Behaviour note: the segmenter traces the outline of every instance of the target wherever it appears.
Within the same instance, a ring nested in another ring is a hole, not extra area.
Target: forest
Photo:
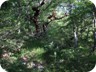
[[[91,1],[87,0],[10,0],[3,3],[1,8],[0,9],[0,62],[1,66],[9,72],[87,72],[93,69],[96,63],[96,8],[94,4]]]

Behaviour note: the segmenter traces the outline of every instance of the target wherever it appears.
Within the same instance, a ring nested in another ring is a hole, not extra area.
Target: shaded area
[[[96,63],[96,49],[95,51],[96,46],[95,35],[96,29],[95,24],[96,14],[95,9],[93,4],[86,0],[79,0],[81,1],[75,0],[70,1],[68,0],[59,0],[59,3],[58,0],[39,0],[41,1],[35,0],[37,1],[30,0],[26,1],[24,0],[20,0],[14,1],[16,0],[10,0],[10,2],[5,3],[1,9],[0,12],[0,64],[1,62],[3,68],[7,69],[10,72],[86,72],[92,69]],[[10,6],[7,5],[11,4],[10,5]]]

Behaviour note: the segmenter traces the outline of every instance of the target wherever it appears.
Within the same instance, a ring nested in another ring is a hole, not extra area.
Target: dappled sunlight
[[[93,4],[90,1],[86,0],[11,0],[1,5],[4,7],[1,7],[0,12],[0,61],[1,66],[0,69],[1,69],[5,71],[12,72],[86,72],[92,70],[96,62],[96,28],[95,21],[96,15],[95,8]]]

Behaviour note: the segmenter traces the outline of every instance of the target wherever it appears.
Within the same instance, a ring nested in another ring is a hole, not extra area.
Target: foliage
[[[6,2],[2,5],[2,6],[0,10],[0,58],[1,56],[0,62],[4,68],[8,70],[10,72],[86,72],[92,69],[94,66],[96,62],[96,49],[95,51],[96,46],[95,29],[94,22],[93,22],[96,17],[93,13],[96,13],[93,8],[94,6],[90,1],[84,0],[11,0]]]

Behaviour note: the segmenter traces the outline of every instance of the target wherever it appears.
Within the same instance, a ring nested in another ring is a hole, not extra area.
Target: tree
[[[80,71],[80,72],[87,71],[92,69],[95,63],[96,59],[95,49],[96,45],[95,30],[95,8],[93,4],[89,1],[85,0],[36,0],[10,0],[9,2],[5,2],[2,6],[0,10],[0,55],[1,59],[0,61],[4,68],[5,68],[10,72],[29,72],[33,71],[38,72],[44,71],[55,72],[57,71],[62,72],[67,72],[67,71],[71,72]],[[16,68],[17,70],[13,69]]]

